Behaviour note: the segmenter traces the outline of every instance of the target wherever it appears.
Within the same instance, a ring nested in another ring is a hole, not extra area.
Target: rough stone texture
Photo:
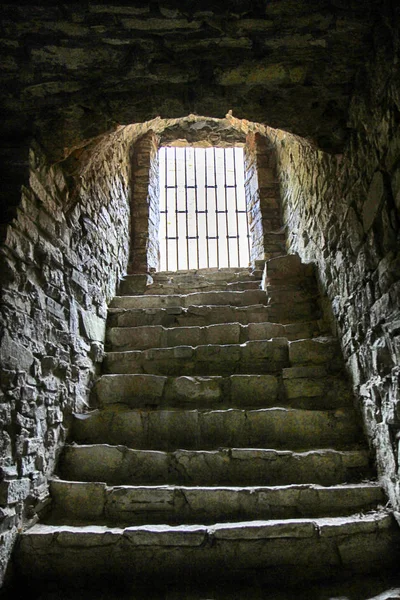
[[[103,410],[75,417],[71,431],[72,439],[79,443],[106,443],[114,445],[124,445],[138,449],[161,450],[172,450],[178,448],[210,450],[214,448],[232,446],[254,448],[271,447],[281,449],[301,449],[334,447],[347,448],[362,441],[360,431],[354,411],[347,408],[331,411],[277,408],[250,410],[231,409],[227,410],[180,410],[176,409],[146,410],[123,410],[119,408]]]
[[[130,256],[128,267],[128,273],[145,273],[159,268],[159,248],[158,233],[160,220],[159,205],[158,162],[158,138],[152,130],[135,143],[132,149],[132,161],[131,220],[131,227]]]
[[[103,375],[94,388],[101,409],[74,415],[69,442],[62,451],[57,478],[51,482],[53,504],[43,523],[23,532],[15,557],[19,576],[39,581],[73,579],[80,586],[117,576],[130,586],[151,570],[152,579],[165,583],[178,577],[206,577],[208,582],[227,570],[231,579],[256,576],[273,585],[330,576],[347,577],[396,564],[398,531],[394,518],[382,507],[383,493],[371,480],[373,472],[345,377],[337,340],[331,337],[314,337],[310,339],[267,338],[275,332],[292,335],[304,326],[301,317],[291,325],[263,322],[242,326],[238,323],[213,324],[212,319],[208,327],[122,327],[109,329],[108,337],[116,346],[104,366],[127,374]],[[284,292],[289,284],[292,295],[308,293],[314,269],[303,266],[297,257],[287,256],[268,260],[263,279],[266,290],[257,290],[270,303],[269,287],[276,306],[289,301]],[[169,277],[161,272],[156,283],[147,281],[142,294],[130,298],[134,303],[145,297],[148,309],[171,296],[150,293]],[[244,291],[194,292],[190,296],[196,303],[221,295],[233,304],[242,303]],[[197,278],[203,282],[205,274],[188,271],[176,276],[184,289]],[[221,287],[221,272],[207,270],[207,277]],[[250,328],[258,339],[242,343],[242,333]],[[169,345],[184,341],[209,342],[195,347]],[[123,348],[138,342],[149,349],[128,351]],[[189,295],[176,296],[173,302],[185,302]],[[221,375],[200,375],[212,371]]]
[[[350,142],[343,155],[329,156],[304,143],[287,135],[278,136],[275,141],[284,208],[284,219],[287,224],[289,249],[299,253],[303,260],[317,262],[321,288],[328,297],[332,325],[338,331],[348,370],[351,376],[371,445],[376,453],[379,471],[394,507],[400,508],[400,484],[397,440],[400,429],[399,395],[400,333],[400,249],[399,160],[400,136],[398,127],[399,87],[398,73],[392,69],[391,44],[398,40],[388,21],[375,33],[379,51],[374,62],[367,65],[363,74],[364,81],[350,106],[349,123],[353,130]],[[369,88],[368,97],[362,91]]]
[[[53,479],[50,484],[53,503],[52,523],[78,523],[84,520],[98,523],[119,524],[128,523],[133,524],[160,523],[177,524],[183,521],[189,524],[202,522],[207,524],[259,519],[281,519],[318,516],[340,516],[354,514],[359,510],[376,509],[377,505],[384,503],[384,496],[381,488],[375,484],[347,484],[327,487],[311,484],[280,486],[238,487],[216,486],[212,487],[164,486],[108,486],[104,483],[81,482]]]
[[[308,483],[312,481],[321,485],[334,485],[338,483],[355,482],[370,475],[368,454],[364,449],[340,451],[328,449],[294,452],[287,450],[278,450],[243,448],[231,448],[209,451],[178,450],[171,452],[132,449],[125,446],[115,446],[103,444],[80,445],[74,444],[65,448],[60,466],[63,478],[81,481],[104,481],[112,485],[153,485],[174,483],[184,485],[259,485],[261,479],[264,485],[287,485],[293,483]]]
[[[3,511],[0,517],[0,581],[3,576],[12,540],[24,520],[32,518],[48,495],[47,477],[53,472],[59,449],[64,441],[71,413],[87,406],[89,393],[103,355],[107,303],[115,293],[116,283],[126,268],[128,247],[127,236],[129,221],[129,163],[124,159],[129,143],[122,139],[118,150],[114,150],[113,161],[105,151],[96,158],[102,166],[102,171],[87,169],[82,178],[79,190],[71,190],[60,166],[49,167],[38,147],[30,153],[30,185],[23,188],[17,215],[7,228],[5,241],[0,250],[1,316],[0,348],[1,366],[0,374],[1,468],[0,503]]]
[[[2,141],[8,157],[10,184],[20,179],[27,153],[20,152],[29,144],[29,137],[38,135],[53,159],[59,160],[72,148],[81,146],[87,140],[112,129],[118,124],[147,121],[160,114],[165,117],[177,117],[193,112],[221,117],[231,108],[244,117],[294,131],[332,148],[342,144],[345,134],[347,104],[354,75],[371,53],[369,35],[381,3],[364,0],[352,4],[319,0],[318,5],[305,1],[275,0],[267,5],[230,2],[217,7],[212,1],[176,7],[173,3],[143,3],[136,7],[112,2],[103,5],[29,6],[25,3],[2,5],[2,64]]]
[[[273,147],[267,138],[258,134],[250,133],[247,137],[247,143],[245,147],[245,181],[246,201],[249,224],[249,231],[251,242],[251,261],[253,265],[256,260],[269,259],[274,256],[278,256],[286,253],[285,239],[282,222],[280,192],[276,172],[276,160]]]
[[[158,119],[132,129],[128,124],[161,115],[169,118],[195,112],[222,117],[230,107],[240,116],[289,130],[313,140],[310,144],[265,126],[254,128],[247,122],[237,122],[239,132],[265,134],[275,150],[290,249],[318,264],[321,283],[333,308],[334,319],[365,418],[365,424],[393,505],[399,507],[398,429],[399,375],[399,274],[398,241],[400,203],[398,34],[399,8],[395,2],[374,0],[356,2],[275,0],[268,3],[193,3],[186,8],[154,3],[135,6],[109,4],[29,6],[25,3],[2,4],[1,140],[0,155],[2,164],[1,221],[9,225],[0,229],[1,238],[8,239],[1,252],[2,320],[0,356],[2,361],[0,415],[5,427],[0,440],[4,458],[2,498],[11,504],[1,508],[1,572],[5,569],[16,531],[22,520],[22,500],[29,484],[34,501],[46,495],[46,474],[50,472],[72,407],[83,404],[100,356],[105,300],[111,296],[125,259],[128,227],[128,145],[151,129],[158,135],[166,126]],[[285,378],[286,394],[313,394],[318,387],[306,386],[302,377]],[[115,256],[114,227],[119,229],[123,242]],[[113,217],[118,202],[124,214],[118,227]],[[313,143],[342,154],[329,156],[318,151]],[[32,138],[37,138],[46,155],[45,160]],[[64,383],[71,370],[71,389]],[[108,236],[98,239],[98,229]],[[54,163],[68,156],[64,165]],[[116,132],[100,140],[104,132]],[[232,126],[234,118],[222,120]]]
[[[361,520],[354,517],[276,520],[264,521],[260,520],[231,524],[219,524],[208,527],[201,525],[150,525],[121,528],[92,525],[82,529],[71,526],[37,525],[23,537],[19,556],[23,573],[29,575],[33,581],[41,574],[50,577],[55,571],[61,580],[67,581],[72,577],[83,583],[97,576],[100,568],[103,576],[125,577],[127,581],[149,577],[172,579],[176,577],[215,576],[226,569],[233,575],[253,566],[263,569],[266,583],[293,583],[302,579],[302,573],[306,567],[312,580],[326,573],[336,574],[341,570],[350,573],[368,573],[367,565],[374,564],[374,572],[383,566],[390,550],[394,547],[395,528],[389,515],[373,513]],[[362,550],[358,556],[349,546],[349,538]]]

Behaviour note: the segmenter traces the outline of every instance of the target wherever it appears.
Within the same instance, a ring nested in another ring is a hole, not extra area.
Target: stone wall
[[[128,273],[145,273],[159,268],[159,242],[158,238],[160,218],[159,210],[158,155],[159,137],[152,131],[150,131],[135,143],[132,149],[132,181],[131,234],[130,255]]]
[[[158,134],[177,125],[177,120],[156,119],[146,123],[124,127],[76,151],[61,165],[49,166],[41,148],[33,144],[30,154],[29,184],[23,187],[15,218],[4,228],[5,240],[0,249],[0,311],[1,315],[0,350],[0,586],[4,577],[18,529],[35,520],[48,502],[48,478],[53,473],[59,451],[65,441],[72,412],[85,410],[89,403],[90,392],[102,358],[107,304],[116,292],[118,282],[127,269],[131,245],[131,264],[143,271],[156,267],[156,246],[148,243],[156,238],[157,154]],[[198,126],[204,119],[190,116],[178,122],[185,127]],[[211,126],[239,128],[244,124],[211,120]],[[134,240],[138,233],[143,245],[136,248]]]
[[[251,264],[258,260],[266,260],[286,253],[285,242],[285,236],[283,232],[282,211],[276,168],[276,152],[267,135],[267,129],[253,124],[242,123],[247,127],[251,126],[252,130],[248,134],[245,149],[245,181],[246,201],[249,220],[249,231],[251,242]],[[239,127],[240,122],[236,122]]]
[[[350,111],[351,138],[342,156],[331,156],[317,150],[309,144],[290,135],[276,132],[271,137],[276,147],[285,221],[289,232],[288,243],[289,251],[298,252],[303,260],[317,262],[322,290],[327,294],[332,317],[332,324],[339,334],[348,370],[351,376],[373,452],[377,459],[379,473],[395,508],[400,511],[400,487],[398,446],[400,434],[400,230],[400,131],[399,127],[400,95],[399,79],[392,52],[397,43],[387,26],[383,36],[381,28],[376,31],[378,52],[376,62],[367,65],[358,82],[358,92],[354,95]]]
[[[0,250],[1,317],[0,342],[0,445],[0,583],[4,576],[8,560],[18,529],[31,520],[46,505],[48,494],[47,477],[52,474],[60,447],[65,440],[70,414],[87,406],[91,386],[102,358],[107,304],[114,294],[117,282],[126,268],[128,252],[130,167],[127,158],[128,140],[121,136],[106,147],[97,146],[84,170],[80,171],[74,189],[67,184],[68,179],[60,166],[49,167],[39,148],[31,149],[29,186],[24,187],[16,218],[7,226],[5,241]]]

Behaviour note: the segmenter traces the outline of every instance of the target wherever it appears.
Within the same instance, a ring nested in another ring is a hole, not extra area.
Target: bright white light
[[[177,270],[213,267],[228,267],[249,266],[249,250],[244,179],[244,165],[243,148],[163,148],[159,149],[159,158],[160,208],[161,214],[159,238],[160,242],[160,270]]]

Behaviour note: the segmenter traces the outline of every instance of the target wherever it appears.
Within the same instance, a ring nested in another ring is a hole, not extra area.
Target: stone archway
[[[129,273],[151,272],[158,269],[158,225],[159,221],[158,188],[158,147],[174,144],[205,147],[228,147],[238,144],[244,146],[245,168],[245,190],[247,209],[249,217],[249,232],[251,240],[251,251],[250,262],[267,259],[285,252],[285,239],[283,231],[280,196],[276,170],[275,150],[266,136],[266,132],[261,133],[257,124],[246,123],[243,132],[240,127],[244,125],[241,120],[227,119],[209,119],[192,115],[181,120],[177,119],[169,127],[167,123],[163,129],[151,130],[135,143],[132,149],[133,156],[131,210],[131,248],[128,269]]]

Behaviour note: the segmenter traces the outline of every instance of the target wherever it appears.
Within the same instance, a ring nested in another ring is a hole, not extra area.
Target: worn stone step
[[[315,268],[313,263],[306,264],[302,263],[300,257],[296,254],[274,257],[267,261],[265,267],[265,281],[268,283],[286,282],[290,281],[293,282],[298,280],[305,284],[309,281],[315,281]]]
[[[126,275],[121,281],[119,287],[120,295],[134,295],[138,293],[153,293],[153,290],[162,286],[172,289],[176,288],[176,293],[183,293],[178,290],[187,289],[192,291],[201,289],[202,287],[209,288],[232,284],[244,281],[256,283],[260,287],[261,280],[263,273],[263,269],[241,268],[234,267],[230,268],[222,268],[174,271],[162,271],[151,274],[153,275],[143,274]]]
[[[262,520],[206,525],[146,525],[121,528],[96,525],[77,527],[65,525],[36,525],[22,534],[16,557],[17,566],[21,576],[32,582],[58,578],[68,582],[73,578],[83,584],[101,575],[124,580],[132,583],[141,578],[161,579],[203,577],[208,580],[212,577],[221,578],[221,573],[228,573],[231,579],[247,571],[247,576],[262,571],[264,580],[276,584],[279,579],[290,583],[335,575],[348,576],[357,572],[370,573],[395,564],[399,556],[397,544],[398,534],[393,518],[384,511],[375,511],[368,514],[342,517],[280,520]]]
[[[320,313],[319,298],[318,290],[300,289],[296,286],[288,286],[267,286],[266,292],[268,297],[268,307],[272,310],[274,309],[278,311],[291,310],[301,314],[305,314],[309,310],[316,316],[313,318],[319,318]]]
[[[311,484],[280,486],[232,487],[142,486],[122,486],[110,487],[101,482],[81,482],[53,479],[50,484],[52,503],[52,511],[47,523],[70,523],[87,520],[98,523],[115,523],[127,525],[151,523],[165,523],[169,524],[196,523],[209,524],[219,522],[258,519],[282,519],[304,517],[349,515],[361,510],[365,512],[385,503],[385,498],[381,487],[374,483],[348,484],[327,487]]]
[[[182,326],[166,328],[161,325],[155,326],[123,327],[109,327],[107,333],[107,341],[110,350],[119,351],[154,348],[174,347],[184,344],[194,346],[212,344],[236,344],[254,340],[262,340],[281,337],[294,340],[316,337],[321,335],[320,321],[309,322],[286,325],[266,322],[262,323],[251,323],[245,326],[238,323],[227,323],[211,325],[200,327],[186,327]]]
[[[254,290],[261,289],[261,279],[255,280],[220,281],[216,282],[203,281],[196,284],[171,282],[155,283],[147,286],[143,294],[148,295],[184,294],[184,295],[196,292],[216,292]],[[125,285],[125,281],[121,282],[119,291],[120,295],[129,295],[134,292],[129,285]]]
[[[60,463],[60,474],[62,478],[80,481],[102,481],[112,485],[147,485],[170,484],[193,485],[285,485],[299,483],[316,483],[322,485],[335,485],[341,483],[359,481],[370,476],[368,453],[364,450],[341,451],[329,449],[323,449],[300,452],[259,449],[230,448],[211,451],[180,450],[169,452],[130,449],[125,446],[115,446],[104,444],[82,445],[73,444],[65,446]]]
[[[247,306],[257,304],[268,304],[268,299],[265,291],[261,290],[249,290],[245,291],[219,291],[197,292],[188,294],[174,295],[150,295],[116,296],[110,303],[111,307],[131,309],[132,308],[159,308],[182,307],[186,308],[193,305],[216,305]]]
[[[334,409],[351,404],[352,396],[349,384],[342,374],[330,375],[324,366],[306,366],[282,369],[283,377],[266,374],[252,375],[235,374],[227,377],[217,376],[190,376],[172,377],[150,374],[105,374],[96,382],[94,390],[98,405],[103,406],[111,404],[123,403],[135,408],[165,408],[169,407],[204,408],[250,408],[273,407],[280,405],[309,409]]]
[[[338,372],[343,366],[339,343],[335,338],[325,337],[287,342],[287,338],[274,338],[267,340],[256,340],[238,344],[215,344],[192,346],[184,345],[168,348],[152,348],[145,350],[137,350],[107,353],[103,364],[105,373],[144,373],[164,375],[227,375],[237,373],[248,374],[277,373],[291,366],[316,366],[323,365],[331,372]]]
[[[96,410],[89,413],[75,415],[72,426],[71,439],[78,443],[123,445],[138,449],[161,450],[171,451],[181,448],[197,450],[210,450],[222,447],[250,448],[303,449],[332,447],[343,449],[353,447],[360,442],[360,429],[352,409],[344,408],[333,411],[310,411],[297,409],[277,408],[250,410],[231,409],[223,410],[156,410],[110,409]]]
[[[154,326],[161,325],[165,327],[189,326],[197,326],[202,327],[216,324],[233,323],[238,323],[245,325],[252,323],[282,323],[294,329],[310,322],[314,328],[318,323],[318,327],[321,332],[327,331],[327,326],[323,320],[319,319],[319,311],[312,313],[311,309],[300,313],[296,308],[280,307],[276,305],[270,307],[259,304],[245,307],[234,307],[225,305],[219,306],[210,306],[212,305],[182,307],[130,309],[118,308],[109,308],[108,315],[108,327],[125,327]]]
[[[265,261],[256,261],[255,267],[222,267],[218,268],[214,267],[174,271],[158,271],[152,274],[153,282],[161,282],[172,279],[179,283],[190,281],[194,283],[203,279],[214,282],[223,281],[235,281],[245,279],[261,279],[265,265]]]
[[[235,373],[276,373],[289,366],[288,349],[288,341],[284,338],[276,338],[271,340],[257,341],[251,341],[243,344],[221,345],[179,346],[171,348],[153,348],[141,351],[107,352],[103,365],[105,373],[140,373],[178,375],[227,375]]]

